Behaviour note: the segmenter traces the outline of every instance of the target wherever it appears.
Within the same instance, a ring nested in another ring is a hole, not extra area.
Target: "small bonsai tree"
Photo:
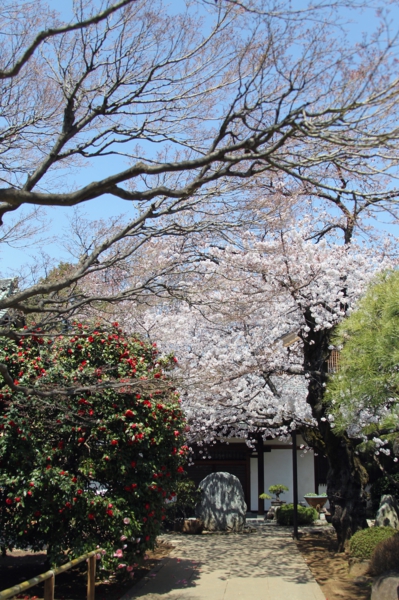
[[[268,490],[270,493],[275,495],[275,498],[278,502],[280,499],[280,495],[285,492],[289,491],[288,487],[282,484],[274,484],[276,485],[271,485]]]

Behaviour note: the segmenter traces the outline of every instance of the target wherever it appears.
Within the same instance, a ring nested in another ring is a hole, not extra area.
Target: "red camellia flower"
[[[111,445],[113,446],[117,446],[118,444],[118,440],[114,439],[111,441]]]
[[[134,414],[132,410],[128,409],[125,413],[125,416],[128,417],[134,417]]]
[[[30,491],[28,491],[27,494],[28,496],[32,496],[32,492]]]
[[[72,477],[71,481],[75,483],[77,482],[77,477],[75,476],[73,477]]]
[[[175,437],[179,436],[180,434],[180,432],[176,430],[173,432]]]
[[[106,513],[107,515],[112,517],[113,515],[113,511],[109,509],[106,511]]]
[[[88,519],[90,520],[94,520],[95,519],[95,515],[93,513],[89,513],[88,515]]]
[[[184,468],[181,466],[180,465],[177,469],[177,472],[180,473],[184,473]]]
[[[12,503],[12,499],[11,498],[7,498],[6,500],[6,504],[9,505],[13,504]]]
[[[136,461],[132,461],[131,463],[131,467],[134,468],[136,467]]]
[[[85,438],[81,437],[79,438],[78,439],[78,443],[83,443],[85,440]]]
[[[83,492],[80,488],[78,491],[77,489],[77,494],[81,495]]]

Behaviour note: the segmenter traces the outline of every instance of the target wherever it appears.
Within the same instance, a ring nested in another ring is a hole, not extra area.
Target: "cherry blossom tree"
[[[265,192],[274,193],[276,184],[283,181],[288,195],[301,185],[301,194],[314,201],[324,199],[345,212],[346,202],[354,204],[356,214],[376,205],[389,208],[397,194],[381,178],[392,174],[396,166],[397,113],[396,38],[381,16],[379,29],[364,44],[350,44],[339,9],[346,2],[332,2],[293,10],[290,3],[261,0],[245,2],[181,2],[173,12],[160,1],[150,6],[145,0],[125,0],[116,3],[75,0],[73,22],[65,23],[43,4],[24,2],[2,5],[1,88],[1,167],[0,212],[7,227],[9,212],[18,214],[25,206],[76,207],[106,195],[126,201],[130,214],[91,234],[79,231],[81,253],[70,261],[71,268],[56,280],[44,278],[40,267],[30,283],[21,281],[19,293],[1,300],[0,308],[44,315],[44,321],[67,318],[76,308],[76,287],[81,279],[125,261],[146,250],[147,243],[162,236],[178,236],[240,225],[239,207],[251,197],[245,183],[261,179]],[[98,300],[139,299],[158,278],[153,274],[148,282],[144,277],[139,286],[126,285],[120,295],[106,294]],[[106,165],[104,177],[93,172],[91,164]],[[80,303],[91,303],[93,299],[80,297]]]
[[[355,451],[357,445],[348,438],[335,435],[333,422],[322,400],[328,376],[326,362],[330,354],[332,330],[353,308],[377,272],[390,268],[397,263],[388,256],[388,247],[377,250],[366,245],[334,243],[325,239],[316,244],[308,237],[313,224],[310,219],[300,226],[286,223],[284,228],[261,238],[250,232],[242,236],[239,244],[222,247],[209,246],[203,253],[204,259],[189,281],[187,272],[185,284],[191,302],[174,301],[163,305],[158,302],[153,308],[127,314],[125,323],[131,322],[130,327],[158,340],[163,349],[174,352],[179,359],[181,386],[184,391],[184,407],[190,426],[189,440],[204,446],[204,455],[209,453],[212,442],[221,437],[241,437],[250,441],[260,433],[264,436],[289,435],[292,430],[300,429],[311,446],[328,456],[331,466],[328,481],[328,491],[340,548],[355,529],[365,525],[364,504],[367,475]]]
[[[331,328],[343,315],[372,266],[361,262],[368,252],[317,245],[321,255],[313,255],[312,243],[341,231],[348,245],[363,216],[366,222],[371,210],[387,210],[394,220],[397,192],[390,183],[397,170],[397,43],[387,16],[380,10],[376,31],[361,43],[351,41],[339,9],[346,2],[324,2],[295,11],[287,1],[256,0],[182,3],[167,8],[161,1],[129,0],[115,3],[77,0],[74,4],[74,21],[66,24],[43,4],[25,2],[2,5],[0,136],[1,168],[0,213],[7,228],[11,212],[17,216],[27,207],[80,207],[104,197],[125,201],[129,214],[93,226],[76,213],[66,244],[70,259],[60,267],[46,255],[13,295],[0,299],[0,309],[25,315],[29,327],[42,326],[44,338],[52,336],[78,314],[112,310],[116,303],[128,304],[133,319],[148,331],[168,314],[177,329],[181,300],[186,299],[202,319],[195,329],[204,339],[205,352],[196,347],[187,377],[196,390],[202,359],[209,372],[208,389],[226,410],[226,428],[234,393],[246,398],[256,424],[289,426],[294,409],[301,424],[317,420],[321,434],[320,445],[332,440],[321,402]],[[306,202],[318,215],[297,239],[294,232],[274,237],[274,224],[264,230],[264,217],[277,197],[283,203]],[[276,400],[298,377],[308,375],[307,409],[298,399],[282,409]],[[292,328],[301,340],[287,348],[275,341]],[[211,339],[220,331],[226,364],[219,360]],[[219,379],[231,367],[235,373],[226,392]],[[18,340],[23,333],[6,325],[0,334]],[[262,414],[254,395],[259,387],[269,414]],[[357,259],[360,277],[351,277]],[[326,260],[331,253],[342,269]],[[92,167],[93,163],[105,169],[100,176]],[[327,267],[331,280],[322,278],[322,269]],[[255,189],[265,204],[260,211]],[[2,375],[7,378],[7,365],[3,364]]]

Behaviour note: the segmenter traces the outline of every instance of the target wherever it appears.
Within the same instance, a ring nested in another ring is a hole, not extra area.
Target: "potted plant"
[[[285,503],[285,501],[280,500],[280,495],[284,493],[285,492],[290,491],[288,487],[282,484],[274,484],[276,485],[271,485],[268,489],[269,492],[275,496],[275,497],[272,501],[272,506],[280,506],[280,505]],[[270,498],[272,497],[265,493],[262,493],[259,497],[262,499],[272,499]]]
[[[319,511],[323,508],[328,499],[327,494],[325,493],[320,494],[312,493],[308,493],[304,495],[304,497],[307,503],[312,507]]]

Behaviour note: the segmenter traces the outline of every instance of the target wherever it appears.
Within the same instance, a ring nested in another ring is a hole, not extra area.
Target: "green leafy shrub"
[[[391,537],[397,533],[396,530],[391,527],[371,527],[373,528],[364,529],[355,533],[350,540],[350,554],[352,557],[364,559],[370,559],[373,552],[379,543]]]
[[[265,493],[263,493],[259,495],[259,498],[265,500],[271,499],[272,498],[269,494]]]
[[[105,570],[118,568],[121,574],[153,546],[166,512],[165,500],[173,497],[183,473],[186,451],[183,432],[185,425],[178,396],[166,373],[174,365],[173,356],[161,357],[155,347],[136,338],[126,338],[116,322],[112,327],[100,325],[94,330],[77,323],[65,334],[50,340],[39,332],[22,337],[19,342],[4,339],[0,345],[0,362],[6,363],[17,388],[12,390],[0,376],[0,540],[4,545],[41,550],[45,544],[51,564],[66,562],[66,553],[72,558],[100,546],[105,552],[101,564]],[[22,392],[27,387],[31,391],[28,396]],[[45,390],[49,397],[39,396]]]
[[[318,512],[314,508],[310,507],[304,507],[298,504],[298,525],[304,525],[313,523],[318,517]],[[280,507],[277,513],[277,520],[278,524],[288,526],[293,524],[294,504],[288,504]]]
[[[377,544],[372,554],[370,562],[370,573],[376,576],[388,571],[399,571],[399,533],[397,533]]]
[[[399,503],[399,487],[396,487],[388,477],[384,476],[375,481],[372,485],[370,491],[373,511],[375,512],[379,509],[380,499],[382,495],[393,495]],[[399,474],[394,474],[390,477],[399,484]]]
[[[167,520],[166,525],[169,526],[177,519],[184,519],[195,516],[195,507],[199,502],[201,498],[201,492],[193,481],[189,479],[180,480],[176,485],[176,500],[167,504]]]
[[[327,497],[327,494],[325,493],[315,494],[317,493],[308,493],[304,495],[305,499],[307,497]]]

